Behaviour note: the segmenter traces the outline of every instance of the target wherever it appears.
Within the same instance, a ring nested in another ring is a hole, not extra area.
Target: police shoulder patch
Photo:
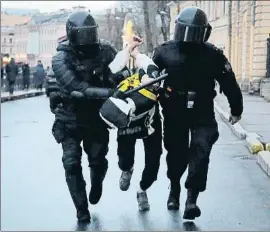
[[[228,72],[232,71],[232,67],[229,61],[227,60],[225,63],[224,67],[227,72]]]

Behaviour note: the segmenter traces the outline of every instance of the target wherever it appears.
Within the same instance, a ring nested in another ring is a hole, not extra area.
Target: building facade
[[[27,23],[15,26],[16,44],[16,60],[22,62],[28,61],[30,66],[35,66],[38,60],[41,60],[45,68],[48,66],[51,66],[51,60],[56,51],[57,46],[59,41],[62,37],[66,36],[66,21],[69,15],[72,11],[81,10],[88,10],[84,7],[78,6],[80,7],[73,7],[72,10],[60,9],[59,11],[49,14],[39,14],[32,17]],[[108,32],[108,23],[106,19],[106,15],[94,15],[95,18],[99,26],[99,33],[101,38],[110,39],[112,38],[107,36]]]
[[[31,18],[27,16],[10,15],[4,12],[1,12],[1,51],[2,57],[6,56],[13,57],[16,53],[16,43],[15,28],[17,24],[21,24],[26,22]]]
[[[2,56],[8,56],[12,57],[13,56],[15,52],[14,33],[14,28],[12,27],[1,27],[1,52]]]
[[[51,66],[51,61],[52,57],[55,53],[58,42],[58,38],[63,36],[66,34],[65,30],[65,26],[66,20],[70,12],[64,10],[60,10],[60,11],[53,14],[47,15],[42,14],[33,16],[26,24],[18,25],[15,27],[16,43],[16,60],[22,62],[29,62],[29,66],[35,66],[40,59],[45,67]]]
[[[174,15],[187,6],[197,6],[204,10],[208,16],[211,25],[213,29],[209,41],[213,43],[218,47],[224,51],[224,53],[229,59],[235,72],[237,79],[243,90],[253,89],[258,90],[258,83],[266,74],[267,40],[270,33],[270,1],[257,1],[180,1],[180,3],[171,3],[170,5],[172,18],[170,28],[172,37],[174,29]]]

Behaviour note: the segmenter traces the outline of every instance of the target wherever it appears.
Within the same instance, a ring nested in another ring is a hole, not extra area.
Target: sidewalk
[[[232,126],[228,121],[230,109],[227,99],[224,94],[218,94],[215,100],[215,108],[216,110],[224,121],[231,129],[236,136],[240,139],[245,139],[247,147],[252,154],[258,154],[257,159],[258,164],[267,174],[270,178],[270,103],[265,100],[259,96],[253,96],[243,92],[244,106],[244,110],[241,121]]]
[[[14,91],[14,95],[10,97],[8,92],[1,92],[1,103],[3,102],[15,100],[20,99],[32,97],[42,95],[45,93],[42,91],[34,90],[31,90],[27,91]]]
[[[240,122],[239,122],[242,127],[249,132],[257,133],[259,135],[263,137],[266,142],[270,142],[270,103],[265,101],[264,99],[258,96],[254,96],[247,94],[243,93],[244,103],[244,110],[242,118]],[[219,94],[215,99],[217,104],[225,111],[229,113],[230,111],[229,105],[227,99],[223,94],[221,95]]]

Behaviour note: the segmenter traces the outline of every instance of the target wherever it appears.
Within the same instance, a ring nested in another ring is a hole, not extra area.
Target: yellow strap
[[[121,82],[119,87],[118,88],[121,92],[125,92],[130,89],[132,89],[139,86],[140,84],[139,78],[139,74],[137,73],[127,78],[123,81]],[[144,89],[139,90],[138,92],[144,96],[154,101],[157,101],[157,96],[155,94],[148,90],[144,88]]]
[[[138,91],[140,92],[138,93],[140,93],[146,97],[154,101],[157,101],[157,96],[153,93],[149,91],[146,89],[142,89]]]

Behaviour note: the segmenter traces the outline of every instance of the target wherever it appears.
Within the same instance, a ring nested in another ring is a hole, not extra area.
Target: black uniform
[[[67,40],[59,44],[56,55],[52,58],[52,67],[60,88],[58,95],[52,95],[51,100],[51,107],[56,119],[53,126],[52,132],[57,142],[62,144],[63,152],[63,165],[65,170],[66,180],[68,187],[77,211],[77,216],[79,221],[89,221],[90,217],[85,188],[85,182],[82,174],[81,159],[82,153],[81,142],[83,142],[83,147],[88,157],[91,180],[91,190],[89,196],[89,200],[91,204],[96,204],[100,199],[102,192],[102,183],[107,171],[108,163],[105,157],[108,151],[109,133],[107,126],[99,116],[99,109],[102,104],[112,93],[114,88],[123,77],[117,75],[113,75],[108,67],[114,58],[117,52],[109,42],[98,39],[97,26],[94,19],[88,12],[79,11],[71,14],[67,21]]]
[[[171,190],[168,201],[168,209],[179,209],[180,179],[189,164],[188,175],[185,186],[188,190],[188,196],[185,209],[184,218],[191,219],[200,216],[200,210],[196,204],[198,194],[206,189],[207,176],[210,153],[213,145],[217,140],[219,136],[218,127],[215,117],[213,100],[216,96],[215,87],[215,79],[219,83],[224,93],[227,97],[231,108],[231,114],[234,116],[241,116],[243,109],[242,95],[233,71],[229,62],[222,52],[212,44],[206,42],[210,35],[211,29],[204,12],[198,8],[194,7],[188,7],[181,12],[176,20],[175,33],[174,40],[165,43],[155,49],[152,59],[160,70],[166,69],[168,76],[164,83],[163,93],[160,96],[160,102],[163,109],[164,121],[164,144],[167,151],[167,175],[171,182]],[[191,132],[191,139],[189,143],[189,132]]]

